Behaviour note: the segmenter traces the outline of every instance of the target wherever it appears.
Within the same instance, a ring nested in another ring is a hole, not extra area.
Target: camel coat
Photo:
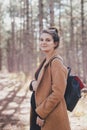
[[[62,61],[60,57],[53,59],[53,58],[58,55],[53,54],[53,55],[50,59],[42,68],[38,76],[38,87],[36,92],[35,93],[36,108],[36,112],[41,118],[45,120],[45,123],[43,127],[41,127],[41,130],[70,130],[69,119],[68,120],[67,110],[64,98],[65,88],[66,90],[67,74],[67,70],[65,66],[64,66]]]

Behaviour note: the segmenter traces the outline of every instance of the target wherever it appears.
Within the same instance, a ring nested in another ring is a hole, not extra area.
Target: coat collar
[[[54,58],[58,58],[59,60],[63,62],[63,60],[61,56],[56,52],[58,51],[54,51],[54,52],[51,56],[47,62],[46,62],[44,67],[47,67]],[[45,62],[46,61],[46,57],[43,61]]]

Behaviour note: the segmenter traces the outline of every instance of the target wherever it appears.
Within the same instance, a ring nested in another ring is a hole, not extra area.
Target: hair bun
[[[57,27],[50,27],[47,29],[51,30],[55,30],[56,33],[58,33],[58,31]]]
[[[58,29],[56,27],[55,29],[56,33],[58,33]]]

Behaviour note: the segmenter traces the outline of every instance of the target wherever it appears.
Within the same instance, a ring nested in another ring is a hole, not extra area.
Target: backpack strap
[[[57,56],[53,57],[50,61],[50,67],[51,79],[51,84],[52,82],[52,77],[51,66],[51,62],[55,59],[57,59],[55,58],[59,59],[61,62],[62,60],[60,57]]]
[[[53,57],[50,61],[50,68],[51,66],[51,62],[55,59],[57,59],[55,58],[59,59],[61,62],[62,60],[60,57],[57,56]],[[66,77],[69,77],[71,72],[71,67],[68,66],[67,68],[68,70],[68,76]],[[52,80],[52,74],[51,76],[51,82]]]
[[[56,56],[54,57],[50,60],[50,63],[55,59],[57,58],[58,59],[61,61],[63,60],[58,56]]]
[[[67,67],[68,71],[68,76],[69,76],[71,72],[71,68],[69,67]]]

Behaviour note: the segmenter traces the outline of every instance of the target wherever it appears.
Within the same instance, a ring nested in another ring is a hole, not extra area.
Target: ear
[[[57,48],[58,44],[58,42],[55,42],[54,48]]]

